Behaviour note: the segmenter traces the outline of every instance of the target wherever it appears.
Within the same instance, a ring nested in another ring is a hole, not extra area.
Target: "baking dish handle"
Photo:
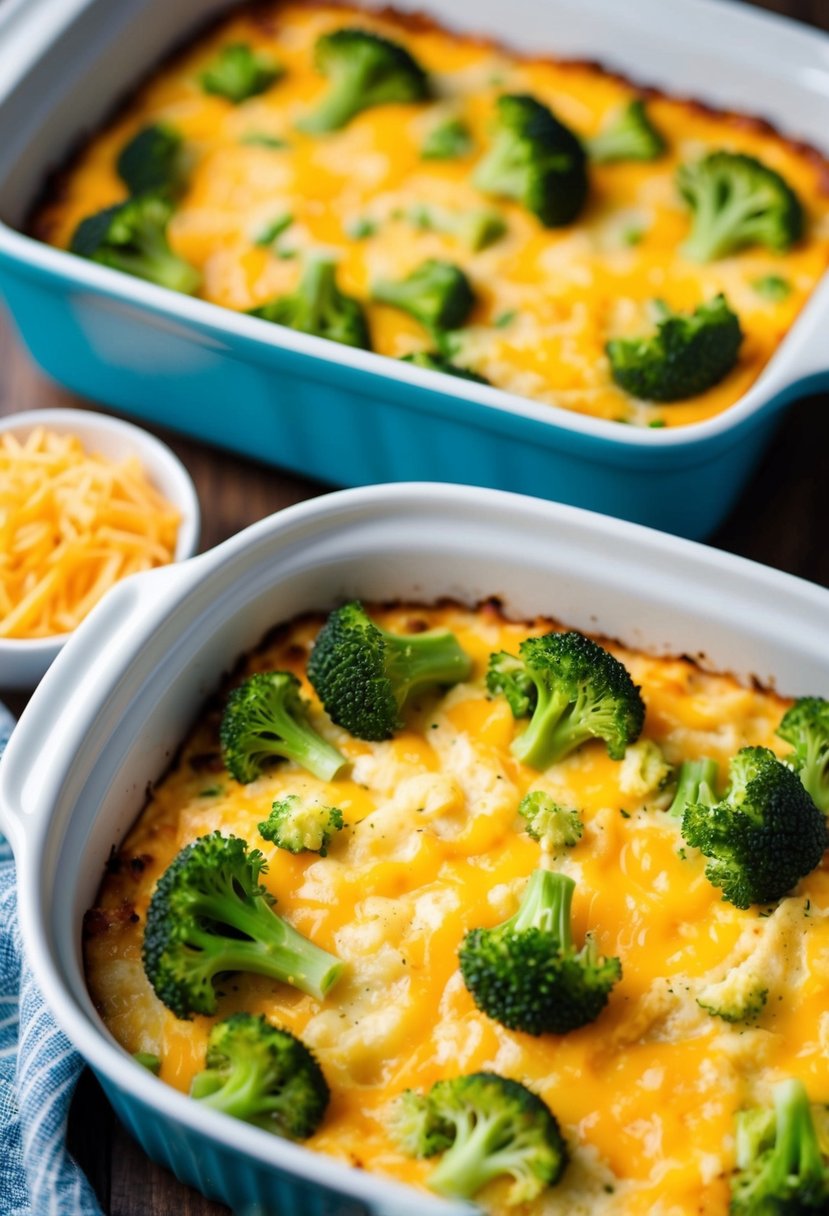
[[[106,733],[115,712],[107,713],[107,701],[130,694],[124,681],[133,654],[147,646],[168,612],[189,563],[185,562],[130,577],[110,590],[71,637],[38,686],[23,713],[0,760],[0,831],[10,842],[15,853],[38,828],[40,807],[52,805],[71,776],[75,756],[89,734],[86,724],[96,722],[95,730]]]

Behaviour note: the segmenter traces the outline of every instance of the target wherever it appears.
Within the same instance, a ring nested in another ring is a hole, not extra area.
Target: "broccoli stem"
[[[350,59],[347,72],[339,80],[332,74],[329,90],[313,112],[304,116],[298,124],[299,128],[309,134],[323,134],[343,128],[365,107],[364,94],[370,90],[375,65],[371,62],[362,68],[356,56]]]
[[[546,868],[538,868],[532,873],[517,912],[506,924],[514,932],[522,932],[534,928],[552,934],[563,953],[572,947],[571,920],[571,907],[575,883],[570,877]]]
[[[296,721],[290,713],[278,709],[274,715],[273,724],[278,732],[279,738],[270,738],[266,732],[260,735],[256,750],[270,753],[283,758],[293,759],[324,782],[333,780],[345,763],[342,754],[303,722]]]
[[[235,1066],[224,1079],[216,1070],[207,1070],[195,1076],[191,1085],[190,1096],[198,1099],[211,1108],[243,1120],[249,1119],[251,1110],[257,1110],[262,1118],[266,1112],[278,1108],[279,1100],[269,1099],[262,1093],[262,1065],[253,1058],[243,1064],[236,1059]]]
[[[244,935],[248,940],[222,939],[219,971],[252,971],[289,984],[320,1001],[339,978],[343,969],[342,962],[307,939],[264,903],[251,906],[241,903],[236,894],[218,894],[199,897],[196,910],[200,916]],[[217,954],[216,936],[207,929],[197,928],[190,940],[205,952],[206,957]]]
[[[510,1121],[511,1113],[486,1116],[465,1111],[455,1116],[456,1126],[455,1140],[429,1178],[429,1187],[442,1195],[469,1198],[505,1171],[503,1156],[496,1151],[503,1130]]]
[[[696,208],[692,232],[682,247],[682,252],[693,261],[704,262],[717,260],[734,251],[734,233],[748,224],[757,207],[757,200],[753,195],[735,192],[724,206],[720,194],[713,190],[702,190],[697,193]]]
[[[416,689],[427,685],[456,684],[469,676],[471,666],[469,657],[460,646],[454,634],[443,630],[435,630],[414,635],[398,635],[383,631],[387,655],[386,674],[395,683],[398,708],[402,707]]]
[[[584,718],[578,705],[572,705],[566,693],[557,694],[538,688],[538,703],[527,728],[512,744],[512,752],[522,763],[537,769],[544,769],[591,737],[591,732],[585,728]]]
[[[784,1194],[787,1178],[796,1177],[803,1192],[808,1193],[811,1186],[822,1187],[825,1179],[825,1169],[806,1090],[799,1079],[789,1079],[776,1085],[773,1092],[776,1120],[775,1148],[770,1164],[770,1180],[774,1194]]]
[[[719,766],[715,760],[708,758],[699,759],[684,761],[680,768],[676,793],[668,812],[673,817],[681,819],[687,806],[692,804],[703,803],[711,806],[716,800],[715,792]]]

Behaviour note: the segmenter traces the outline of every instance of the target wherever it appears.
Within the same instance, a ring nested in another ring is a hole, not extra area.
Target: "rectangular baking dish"
[[[569,625],[613,636],[650,651],[696,655],[713,668],[777,683],[785,693],[829,695],[829,592],[759,565],[646,529],[565,506],[486,490],[432,484],[373,487],[328,495],[273,515],[199,558],[125,581],[112,590],[72,637],[34,694],[0,762],[0,828],[12,841],[18,868],[22,935],[39,984],[62,1027],[93,1067],[120,1117],[150,1155],[186,1181],[248,1216],[407,1216],[470,1211],[330,1160],[192,1103],[134,1064],[106,1033],[85,990],[80,949],[82,914],[93,901],[110,848],[120,842],[143,804],[147,786],[164,772],[185,731],[221,674],[273,624],[308,609],[325,609],[347,597],[428,601],[448,595],[471,603],[496,593],[515,617],[551,613]]]
[[[731,506],[777,424],[786,402],[829,379],[825,332],[829,310],[829,281],[825,278],[767,370],[738,403],[714,419],[683,428],[654,431],[597,420],[283,329],[143,283],[32,240],[16,231],[45,177],[83,133],[95,130],[120,95],[193,27],[227,5],[225,0],[31,0],[12,5],[0,46],[0,289],[25,343],[43,370],[70,389],[133,414],[331,483],[354,484],[422,478],[510,489],[581,505],[698,538],[711,532]],[[785,133],[825,146],[829,119],[829,37],[725,0],[545,0],[426,1],[433,15],[451,27],[499,37],[516,48],[601,60],[638,81],[773,119]],[[401,0],[401,9],[420,8],[419,0]]]

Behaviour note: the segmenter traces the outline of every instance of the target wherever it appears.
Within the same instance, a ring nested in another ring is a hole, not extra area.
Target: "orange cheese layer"
[[[339,253],[341,286],[366,302],[375,279],[401,277],[430,256],[463,264],[479,297],[471,322],[460,334],[457,362],[471,366],[506,390],[585,414],[631,422],[682,425],[709,418],[736,401],[756,380],[824,272],[829,252],[825,163],[759,124],[662,96],[649,101],[650,116],[669,142],[669,153],[657,162],[591,166],[591,201],[575,225],[547,230],[517,204],[498,203],[508,224],[508,234],[485,251],[472,253],[455,237],[416,230],[404,213],[422,202],[462,213],[486,202],[470,182],[472,168],[488,141],[495,101],[502,92],[531,92],[586,138],[594,134],[613,110],[637,94],[632,86],[594,66],[519,58],[484,42],[449,34],[436,27],[340,6],[271,3],[232,17],[155,75],[112,124],[92,141],[72,163],[55,197],[40,208],[32,224],[35,235],[66,248],[79,220],[125,197],[114,166],[120,148],[143,124],[163,119],[181,130],[194,159],[190,183],[171,225],[171,245],[203,273],[203,297],[231,309],[246,310],[296,287],[303,250],[322,245]],[[688,231],[688,214],[674,187],[678,164],[720,147],[757,156],[784,175],[801,196],[808,214],[806,238],[784,256],[757,247],[703,267],[685,260],[678,250]],[[612,384],[603,348],[610,337],[647,331],[649,302],[658,297],[679,309],[688,310],[723,290],[747,333],[738,366],[722,383],[694,399],[662,408],[636,403]],[[439,102],[387,105],[364,111],[343,130],[321,138],[304,135],[294,124],[328,87],[313,65],[313,42],[325,31],[355,22],[403,42],[438,82]],[[197,76],[220,46],[242,40],[285,65],[285,76],[267,92],[238,106],[201,91]],[[432,346],[421,326],[396,309],[367,303],[374,350],[395,357]],[[457,161],[421,160],[423,136],[442,118],[462,115],[474,135],[474,150]],[[253,242],[268,224],[289,213],[296,221],[279,246],[300,256],[284,257]],[[784,275],[793,290],[776,304],[762,298],[752,284],[768,274]],[[369,240],[350,237],[351,224],[366,218],[377,225]],[[244,137],[264,133],[285,142],[279,149],[249,145]]]
[[[155,882],[183,845],[211,829],[236,834],[264,850],[271,865],[266,881],[290,923],[348,963],[346,976],[323,1004],[263,978],[238,975],[220,999],[217,1018],[239,1009],[261,1013],[301,1035],[317,1053],[332,1088],[332,1105],[310,1148],[422,1186],[430,1167],[403,1155],[387,1135],[389,1105],[400,1091],[464,1072],[492,1068],[540,1091],[560,1120],[574,1153],[564,1181],[526,1211],[552,1216],[582,1212],[632,1215],[727,1212],[734,1111],[749,1100],[767,1100],[769,1084],[785,1074],[803,1077],[815,1101],[829,1102],[826,999],[829,982],[829,871],[817,870],[768,918],[725,904],[663,810],[671,794],[636,789],[600,744],[589,744],[543,775],[519,765],[508,750],[517,727],[503,701],[487,699],[483,682],[488,655],[550,626],[507,623],[491,605],[475,611],[447,607],[376,611],[378,622],[402,632],[415,622],[452,628],[476,662],[471,681],[413,708],[405,730],[389,743],[363,743],[331,724],[305,681],[315,724],[352,762],[344,778],[326,785],[286,762],[245,787],[230,779],[219,758],[215,714],[197,726],[125,841],[87,920],[86,958],[89,987],[109,1029],[127,1050],[159,1054],[163,1080],[184,1091],[203,1064],[211,1017],[180,1022],[155,999],[140,963],[144,917]],[[604,953],[621,957],[624,975],[598,1021],[567,1036],[533,1038],[506,1030],[477,1011],[457,972],[457,948],[466,929],[498,923],[513,912],[526,877],[539,862],[539,848],[521,829],[516,805],[529,788],[543,788],[582,811],[586,832],[561,865],[578,880],[573,910],[577,942],[590,927]],[[730,677],[703,673],[687,660],[656,658],[612,645],[641,687],[647,706],[646,737],[658,742],[670,764],[706,753],[726,762],[741,745],[782,746],[774,733],[786,703],[771,692],[743,688]],[[289,854],[266,843],[256,831],[275,797],[313,792],[342,809],[347,825],[325,856]],[[718,980],[755,950],[761,951],[770,997],[756,1025],[732,1027],[702,1011],[695,998],[704,983]],[[320,621],[303,619],[248,661],[248,671],[289,668],[304,679],[305,658]],[[482,1197],[491,1212],[504,1211],[496,1184]]]

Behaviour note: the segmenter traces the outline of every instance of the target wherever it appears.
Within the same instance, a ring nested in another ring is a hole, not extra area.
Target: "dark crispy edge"
[[[414,33],[432,32],[445,34],[471,45],[509,55],[520,62],[553,65],[560,68],[591,72],[635,88],[643,97],[664,99],[686,107],[690,112],[715,118],[736,130],[746,130],[778,139],[793,153],[801,157],[814,169],[817,193],[829,197],[829,157],[811,144],[783,133],[771,120],[712,105],[696,99],[674,94],[633,79],[620,71],[589,59],[559,59],[551,55],[525,53],[494,37],[463,32],[441,23],[424,11],[406,13],[386,5],[376,7],[351,3],[347,0],[247,0],[246,3],[231,5],[221,14],[196,24],[165,56],[126,89],[94,130],[80,134],[58,165],[48,171],[41,188],[35,195],[27,211],[22,230],[37,239],[49,242],[49,222],[45,213],[48,208],[60,204],[65,196],[66,181],[81,151],[125,113],[141,90],[153,77],[171,68],[180,57],[200,40],[219,28],[231,16],[244,15],[268,33],[277,34],[280,9],[291,3],[310,9],[333,7],[349,14],[364,12],[367,16],[392,23],[403,31]]]

